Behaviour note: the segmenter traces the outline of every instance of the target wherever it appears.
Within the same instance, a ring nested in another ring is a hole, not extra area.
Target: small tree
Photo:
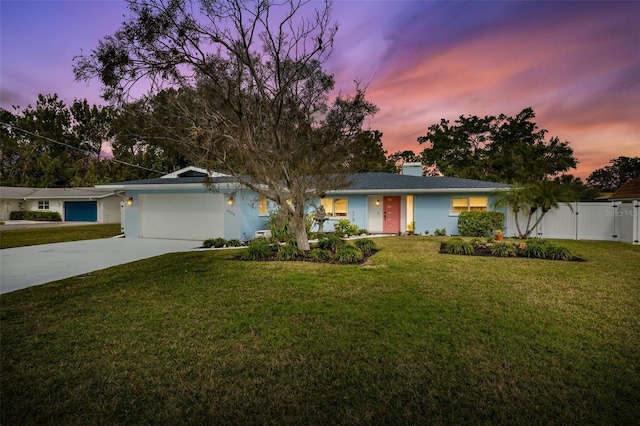
[[[572,191],[556,182],[552,181],[540,181],[540,182],[529,184],[511,189],[502,189],[497,191],[495,195],[494,208],[509,208],[514,215],[519,238],[529,238],[532,232],[542,220],[546,213],[564,203],[572,209],[570,202],[575,200],[575,196]],[[519,221],[519,214],[523,212],[527,220],[523,231]],[[539,210],[540,212],[538,218],[533,222],[533,218]]]

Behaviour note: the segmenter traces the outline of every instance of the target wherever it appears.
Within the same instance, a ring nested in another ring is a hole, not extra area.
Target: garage
[[[140,196],[140,229],[142,238],[150,238],[192,240],[202,241],[208,238],[224,237],[224,198],[222,194],[209,192],[194,194],[145,194]]]
[[[97,201],[64,201],[64,220],[70,222],[76,221],[87,222],[97,222]]]

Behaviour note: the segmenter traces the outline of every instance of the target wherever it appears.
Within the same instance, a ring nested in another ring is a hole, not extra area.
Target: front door
[[[400,232],[401,216],[401,196],[384,196],[383,199],[384,204],[383,231],[385,233],[396,233]]]

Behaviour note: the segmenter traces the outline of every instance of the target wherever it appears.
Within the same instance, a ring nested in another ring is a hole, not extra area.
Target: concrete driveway
[[[109,238],[104,239],[48,244],[0,250],[0,293],[5,293],[25,288],[71,277],[114,266],[168,253],[189,251],[200,246],[201,242],[195,241],[144,239]]]

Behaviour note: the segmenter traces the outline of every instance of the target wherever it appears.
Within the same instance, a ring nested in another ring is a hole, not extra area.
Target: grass
[[[120,234],[121,229],[119,224],[97,224],[96,225],[66,226],[40,228],[6,229],[11,225],[0,226],[0,249],[72,241],[106,238]]]
[[[443,238],[391,237],[375,240],[381,250],[364,265],[348,266],[293,262],[245,262],[229,260],[234,254],[226,252],[195,252],[166,255],[4,295],[0,300],[1,348],[1,424],[439,424],[635,424],[640,416],[640,247],[620,243],[567,241],[562,244],[590,262],[555,262],[533,259],[456,256],[437,253]]]

